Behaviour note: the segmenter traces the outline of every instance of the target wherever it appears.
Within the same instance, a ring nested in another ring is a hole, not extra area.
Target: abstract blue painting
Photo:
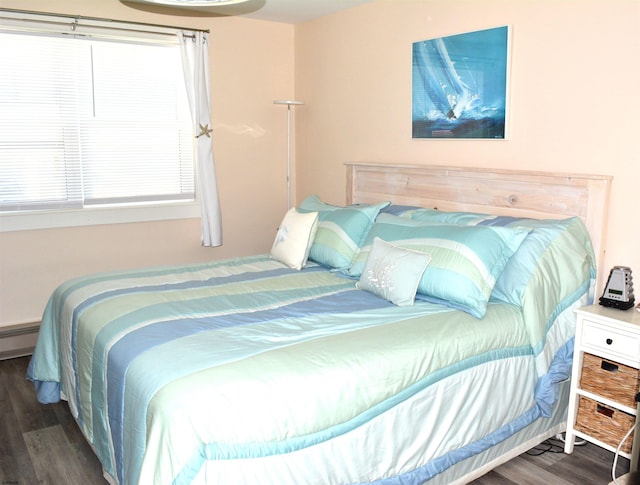
[[[438,38],[413,43],[412,90],[412,138],[481,138],[502,139],[506,138],[507,78],[509,31],[508,26]]]

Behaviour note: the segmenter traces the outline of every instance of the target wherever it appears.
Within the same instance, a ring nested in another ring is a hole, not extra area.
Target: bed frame
[[[412,205],[448,211],[464,211],[541,219],[559,219],[576,216],[583,220],[591,237],[597,263],[596,295],[602,278],[605,249],[604,245],[610,189],[612,177],[604,175],[593,175],[447,166],[392,164],[352,162],[347,164],[347,203],[371,203],[389,200],[395,204]]]
[[[597,276],[594,294],[598,294],[599,281],[603,276],[604,238],[609,197],[612,177],[608,176],[442,166],[369,163],[347,163],[347,203],[373,203],[388,200],[395,204],[420,206],[447,211],[463,211],[542,219],[558,219],[577,216],[583,220],[591,237],[597,261]],[[454,465],[433,480],[434,483],[463,484],[475,479],[566,429],[568,383],[563,383],[559,389],[560,396],[550,420],[544,423],[539,420],[481,454],[468,459],[471,463]]]

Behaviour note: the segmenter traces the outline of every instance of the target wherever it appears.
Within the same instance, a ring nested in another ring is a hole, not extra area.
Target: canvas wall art
[[[421,41],[413,43],[412,88],[412,128],[413,138],[478,138],[505,139],[507,123],[507,93],[509,42],[509,26],[495,28]]]

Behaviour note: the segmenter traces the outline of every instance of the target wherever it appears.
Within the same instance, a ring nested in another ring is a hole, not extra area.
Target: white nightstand
[[[640,410],[634,399],[640,388],[640,313],[634,309],[623,311],[596,305],[576,309],[577,321],[565,447],[565,453],[572,453],[576,436],[614,452],[619,442],[635,422]],[[637,427],[633,441],[633,452],[629,439],[621,453],[622,457],[631,458],[631,471],[637,470],[637,458],[640,447],[640,431]]]

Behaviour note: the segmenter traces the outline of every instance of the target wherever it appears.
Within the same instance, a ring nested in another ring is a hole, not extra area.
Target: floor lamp
[[[303,105],[304,103],[300,101],[288,100],[274,100],[272,103],[282,105],[287,105],[287,209],[291,209],[291,106],[299,105]]]

